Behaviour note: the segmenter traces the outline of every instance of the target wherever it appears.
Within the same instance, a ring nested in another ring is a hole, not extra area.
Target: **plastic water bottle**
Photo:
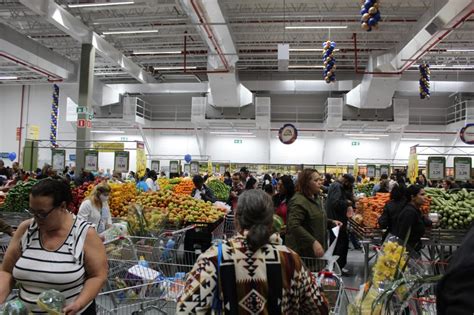
[[[140,256],[140,258],[138,264],[139,265],[143,267],[144,267],[148,268],[149,264],[148,263],[145,259],[144,256]]]

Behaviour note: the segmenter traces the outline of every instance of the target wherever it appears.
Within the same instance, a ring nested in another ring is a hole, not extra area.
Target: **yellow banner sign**
[[[124,151],[124,143],[112,142],[101,142],[99,143],[94,143],[94,149],[98,150],[100,152],[107,152]]]
[[[147,159],[146,161],[146,156],[143,143],[137,143],[136,160],[136,169],[137,173],[140,178],[144,176],[146,171],[146,165]]]
[[[28,125],[27,132],[27,139],[33,140],[37,140],[39,139],[40,127],[37,125]]]
[[[418,176],[418,160],[416,151],[416,147],[410,147],[410,152],[408,164],[407,176],[411,183],[415,183]]]

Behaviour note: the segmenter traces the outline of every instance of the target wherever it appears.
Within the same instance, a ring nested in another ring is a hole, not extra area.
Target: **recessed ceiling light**
[[[440,141],[440,139],[438,138],[402,138],[401,141]]]
[[[380,140],[380,138],[378,137],[353,137],[350,139],[355,140]]]
[[[109,2],[89,3],[85,3],[69,4],[68,7],[71,8],[76,8],[95,7],[113,6],[122,5],[130,5],[136,3],[133,1],[124,1],[120,2]]]
[[[221,131],[211,131],[210,134],[225,135],[253,135],[253,133],[249,132],[243,132]]]
[[[347,133],[349,134],[345,134],[345,136],[354,137],[387,137],[390,135],[386,134],[372,134],[354,133]]]
[[[469,49],[465,48],[467,49],[448,49],[445,51],[450,52],[474,52],[474,49]]]
[[[342,25],[338,26],[334,25],[335,26],[326,25],[328,26],[287,26],[284,28],[289,29],[347,29],[347,25]]]
[[[18,78],[19,77],[13,76],[0,76],[0,80],[17,80]]]
[[[130,34],[147,33],[156,33],[159,31],[157,30],[129,30],[125,31],[125,30],[123,31],[110,31],[102,32],[103,35],[111,35],[126,34]]]

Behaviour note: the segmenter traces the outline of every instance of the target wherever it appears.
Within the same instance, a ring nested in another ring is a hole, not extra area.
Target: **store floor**
[[[361,284],[363,283],[364,279],[363,280],[364,274],[364,254],[362,250],[350,249],[348,253],[347,264],[346,268],[350,270],[350,276],[342,276],[345,287],[350,288],[358,289]]]

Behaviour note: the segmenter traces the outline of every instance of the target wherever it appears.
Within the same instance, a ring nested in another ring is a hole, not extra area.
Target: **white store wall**
[[[284,145],[276,137],[276,133],[272,132],[270,137],[266,132],[257,133],[257,138],[248,138],[236,136],[224,136],[208,135],[201,139],[202,153],[195,135],[190,131],[184,131],[146,130],[146,136],[154,154],[161,156],[168,156],[172,155],[182,157],[187,154],[194,156],[209,155],[213,161],[228,161],[240,163],[305,164],[351,164],[358,158],[391,159],[397,140],[394,135],[378,140],[356,140],[361,144],[353,146],[352,139],[345,137],[341,134],[328,134],[325,140],[322,133],[316,133],[315,138],[309,139],[304,134],[291,145]],[[0,134],[0,152],[17,152],[16,129],[20,125],[21,86],[0,86],[0,123],[2,128]],[[52,95],[52,84],[27,86],[25,94],[22,137],[23,142],[26,137],[26,128],[28,124],[40,125],[40,139],[49,139],[49,125]],[[70,97],[76,102],[78,93],[76,84],[60,84],[58,140],[72,140],[76,139],[75,130],[75,124],[65,121],[66,107],[66,98]],[[136,130],[129,130],[123,135],[93,135],[95,140],[120,141],[124,136],[130,141],[142,141],[141,137]],[[395,159],[408,159],[409,147],[417,143],[403,141],[399,144]],[[423,145],[453,145],[454,135],[444,136],[422,136],[436,139],[441,137],[442,141],[430,142],[419,142]],[[102,169],[113,168],[113,153],[100,153],[99,165]],[[45,162],[50,163],[50,149],[42,149],[40,154],[38,166],[42,166]],[[135,151],[131,150],[130,169],[135,170],[136,166]],[[169,159],[161,157],[162,166],[167,166]],[[135,143],[127,143],[126,148],[135,148]],[[67,150],[67,159],[70,154],[75,154],[74,150]],[[464,145],[459,140],[455,145]],[[421,129],[425,126],[416,126],[415,128]],[[243,140],[236,144],[235,139]],[[416,135],[408,137],[421,137]],[[439,130],[444,129],[440,125]]]

